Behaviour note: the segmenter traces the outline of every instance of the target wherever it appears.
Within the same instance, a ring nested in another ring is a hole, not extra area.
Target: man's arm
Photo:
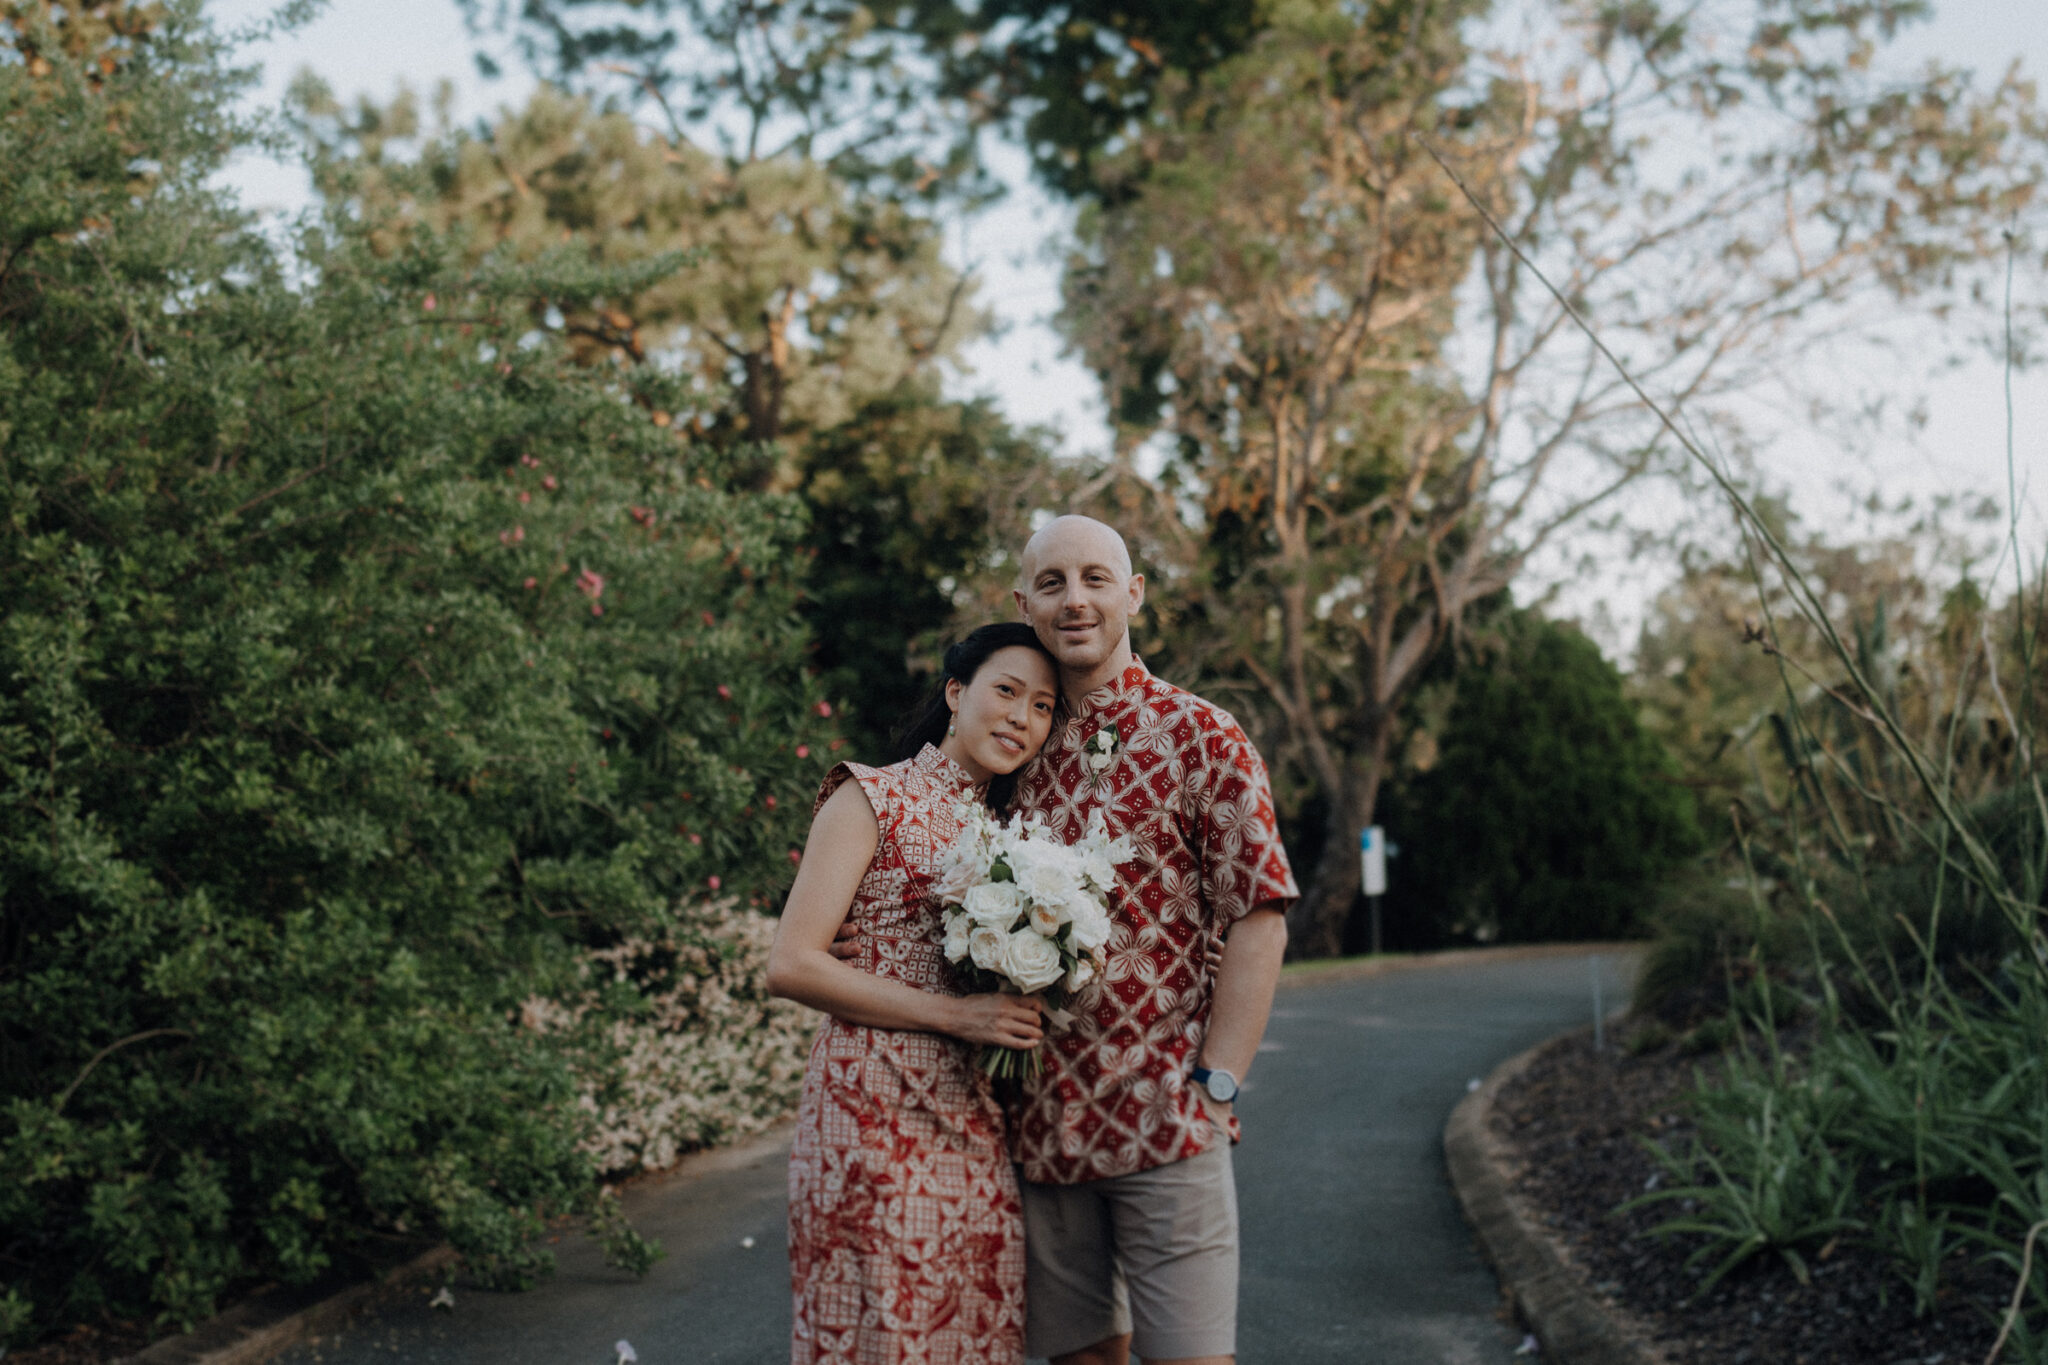
[[[1257,907],[1229,929],[1215,981],[1209,1024],[1199,1062],[1205,1068],[1226,1070],[1242,1081],[1254,1059],[1267,1024],[1285,952],[1287,933],[1284,912],[1275,905]]]

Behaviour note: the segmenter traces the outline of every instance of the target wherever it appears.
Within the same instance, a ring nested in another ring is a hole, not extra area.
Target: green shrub
[[[679,905],[713,892],[764,900],[785,883],[802,818],[833,741],[829,706],[805,677],[793,555],[803,521],[786,499],[729,492],[722,462],[676,435],[685,396],[652,370],[586,370],[530,315],[534,299],[599,299],[613,279],[576,257],[463,268],[452,244],[420,234],[387,258],[348,217],[305,223],[282,251],[206,185],[246,132],[224,111],[238,84],[189,2],[157,16],[112,5],[36,9],[0,40],[0,337],[0,1029],[0,1324],[16,1340],[100,1314],[186,1324],[259,1278],[301,1282],[404,1237],[447,1236],[488,1279],[523,1283],[546,1267],[530,1240],[544,1213],[588,1200],[593,1172],[573,1074],[559,1049],[517,1023],[523,1002],[574,986],[577,962],[629,935],[671,933]]]
[[[1401,804],[1405,815],[1393,835],[1403,847],[1401,872],[1408,904],[1458,933],[1508,942],[1616,937],[1639,933],[1641,914],[1659,881],[1701,844],[1691,798],[1663,746],[1638,723],[1615,670],[1582,635],[1527,613],[1503,617],[1500,653],[1460,668],[1437,762],[1413,783]]]

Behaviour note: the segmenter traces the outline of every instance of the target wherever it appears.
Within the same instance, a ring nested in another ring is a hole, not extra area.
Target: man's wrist
[[[1191,1073],[1191,1078],[1203,1091],[1208,1098],[1218,1103],[1227,1105],[1233,1103],[1240,1089],[1240,1084],[1235,1074],[1226,1068],[1216,1067],[1206,1067],[1198,1063]]]

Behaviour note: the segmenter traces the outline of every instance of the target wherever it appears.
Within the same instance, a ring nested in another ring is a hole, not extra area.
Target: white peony
[[[1066,974],[1064,988],[1069,992],[1077,992],[1092,982],[1098,973],[1094,962],[1085,956],[1076,961]]]
[[[1082,874],[1098,891],[1107,892],[1113,888],[1115,877],[1115,865],[1108,854],[1107,847],[1090,847],[1083,853]]]
[[[1029,929],[1020,929],[1009,935],[1004,947],[1001,971],[1013,984],[1026,993],[1042,990],[1056,983],[1062,976],[1064,969],[1062,954],[1056,944]]]
[[[1028,898],[1039,904],[1062,904],[1080,893],[1080,880],[1070,859],[1046,857],[1032,860],[1017,875],[1017,885]]]
[[[961,907],[974,924],[1006,932],[1012,927],[1024,907],[1021,893],[1015,883],[986,883],[972,887],[963,898]]]
[[[1107,912],[1091,900],[1082,899],[1072,905],[1073,912],[1070,940],[1074,947],[1083,953],[1094,953],[1107,945],[1112,929],[1112,922]]]
[[[976,966],[990,972],[1003,972],[1009,936],[1004,929],[978,924],[971,929],[969,937],[969,955]]]
[[[943,952],[948,961],[957,964],[968,955],[971,932],[974,926],[972,921],[965,913],[957,913],[948,917],[946,922]]]

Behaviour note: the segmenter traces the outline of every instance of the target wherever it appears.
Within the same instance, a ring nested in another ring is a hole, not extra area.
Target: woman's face
[[[967,683],[948,682],[946,699],[953,712],[953,732],[940,748],[978,782],[1015,771],[1037,754],[1048,736],[1058,698],[1056,669],[1041,651],[1023,646],[1009,646],[992,654]]]

